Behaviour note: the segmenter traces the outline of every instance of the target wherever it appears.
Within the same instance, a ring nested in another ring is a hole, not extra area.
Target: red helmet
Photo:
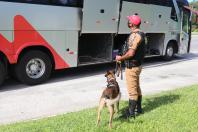
[[[127,16],[127,17],[130,22],[131,23],[137,26],[141,24],[141,18],[137,15],[130,15],[132,16]]]

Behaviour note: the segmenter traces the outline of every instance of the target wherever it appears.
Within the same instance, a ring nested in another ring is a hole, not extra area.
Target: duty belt
[[[125,66],[129,69],[134,68],[132,67],[137,67],[141,66],[141,63],[135,60],[126,60],[125,62]]]

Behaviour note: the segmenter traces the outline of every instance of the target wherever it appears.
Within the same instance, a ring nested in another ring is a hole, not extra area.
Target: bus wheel
[[[52,64],[49,56],[43,52],[42,51],[34,50],[32,51],[26,52],[20,59],[15,68],[15,71],[17,79],[26,84],[31,85],[39,84],[45,81],[50,77],[52,68]]]
[[[6,69],[4,64],[1,60],[0,63],[0,85],[4,82],[6,75]]]
[[[174,44],[173,43],[169,43],[167,46],[166,51],[164,58],[164,60],[168,61],[172,60],[175,53]]]

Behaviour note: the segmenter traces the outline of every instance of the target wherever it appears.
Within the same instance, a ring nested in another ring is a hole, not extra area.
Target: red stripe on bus
[[[14,19],[14,41],[12,42],[10,42],[5,38],[1,35],[0,36],[0,42],[7,46],[5,46],[3,50],[9,49],[10,51],[10,52],[6,53],[5,51],[5,54],[12,54],[10,53],[12,48],[11,47],[11,46],[15,47],[13,49],[13,58],[9,58],[10,62],[15,63],[17,63],[18,57],[18,56],[24,48],[26,48],[32,46],[43,46],[49,49],[51,52],[54,58],[55,64],[55,69],[59,69],[68,68],[69,66],[61,57],[40,34],[36,31],[33,27],[23,16],[19,15],[16,15]]]

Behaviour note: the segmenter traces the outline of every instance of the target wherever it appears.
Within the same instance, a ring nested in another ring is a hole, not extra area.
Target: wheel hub
[[[36,72],[39,68],[38,65],[34,64],[33,63],[30,67],[30,69],[32,72]]]
[[[41,77],[45,72],[46,69],[44,61],[38,58],[33,58],[35,59],[32,59],[27,63],[26,68],[26,73],[29,77],[33,79],[37,79]]]
[[[174,51],[173,50],[172,46],[171,48],[170,46],[167,50],[167,52],[168,56],[172,56]]]

